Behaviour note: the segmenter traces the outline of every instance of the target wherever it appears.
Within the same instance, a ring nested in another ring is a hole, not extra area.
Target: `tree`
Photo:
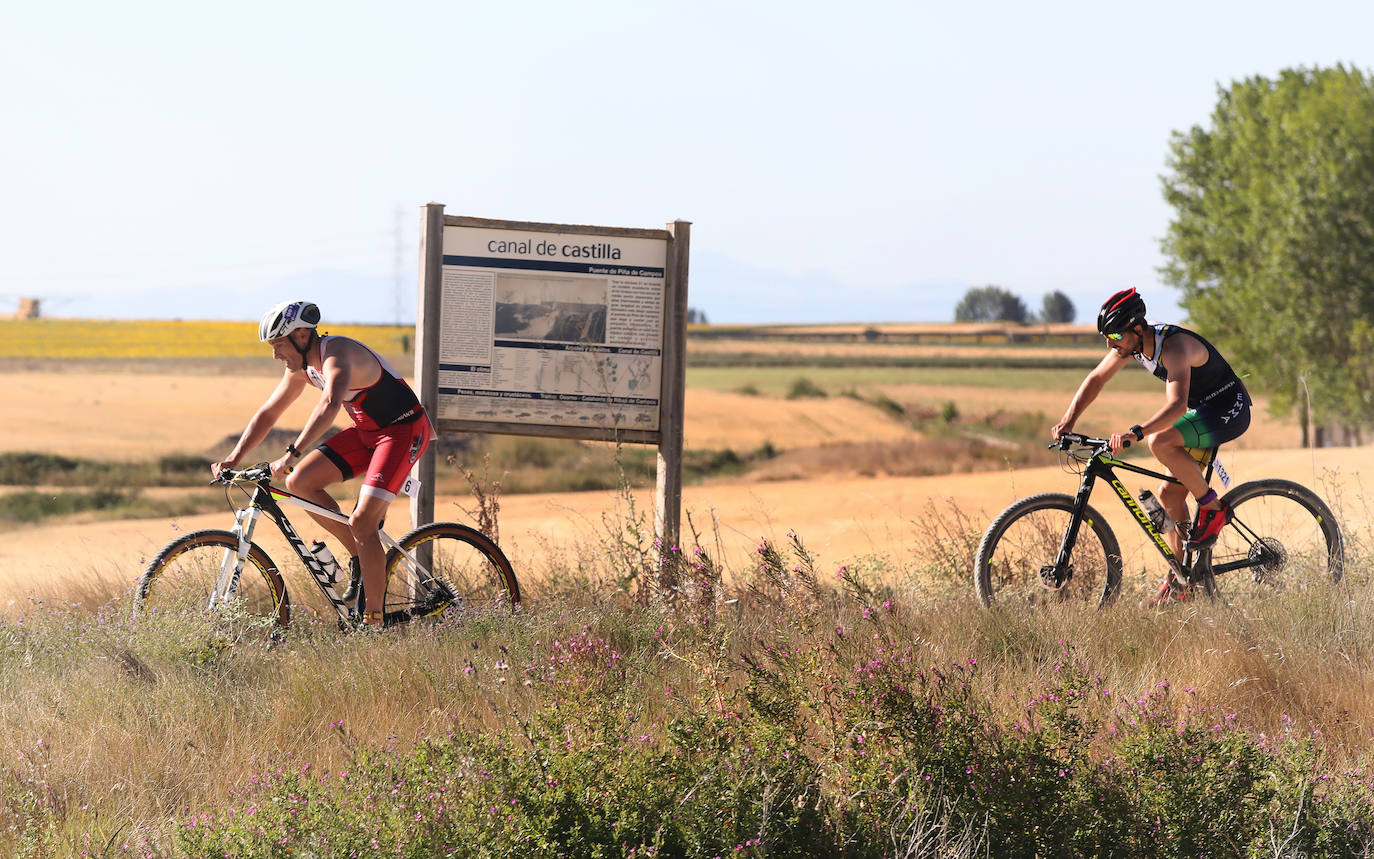
[[[1047,323],[1071,323],[1076,317],[1076,308],[1070,299],[1063,292],[1056,290],[1043,296],[1040,320]]]
[[[700,324],[704,325],[709,324],[706,314],[701,310],[697,308],[688,306],[686,320],[687,324]]]
[[[1358,425],[1374,419],[1374,193],[1374,81],[1365,73],[1339,65],[1331,69],[1283,70],[1274,81],[1258,76],[1221,88],[1210,126],[1172,135],[1167,173],[1162,179],[1165,199],[1175,212],[1162,243],[1165,280],[1178,287],[1191,324],[1218,345],[1250,387],[1271,393],[1276,409],[1311,408],[1310,419],[1320,424]]]
[[[1029,313],[1022,299],[1002,287],[991,285],[969,289],[955,308],[955,321],[964,322],[993,321],[1005,321],[1023,323],[1028,320]]]

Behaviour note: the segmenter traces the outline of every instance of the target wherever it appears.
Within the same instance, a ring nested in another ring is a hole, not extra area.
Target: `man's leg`
[[[1168,516],[1176,524],[1165,532],[1163,536],[1177,558],[1182,558],[1183,538],[1179,525],[1188,523],[1189,514],[1187,504],[1188,491],[1183,484],[1165,481],[1160,484],[1157,494],[1160,502]],[[1165,470],[1172,476],[1176,476],[1171,468]]]
[[[342,481],[344,477],[339,468],[317,449],[307,454],[287,478],[285,484],[287,490],[323,507],[338,512],[342,511],[335,499],[324,488]],[[357,555],[353,532],[348,522],[338,521],[310,513],[311,517],[340,542],[348,555]]]
[[[384,430],[372,437],[370,443],[374,444],[371,459],[367,466],[357,505],[350,519],[354,540],[357,545],[365,593],[365,620],[380,625],[385,605],[386,572],[384,551],[377,532],[407,473],[426,448],[429,440],[428,420],[422,420]]]
[[[1181,481],[1184,489],[1196,499],[1204,497],[1210,490],[1200,466],[1185,446],[1183,435],[1175,426],[1148,436],[1147,441],[1151,452],[1169,473]],[[1162,501],[1167,512],[1178,521],[1187,521],[1186,505],[1177,510],[1170,508],[1168,504]],[[1183,499],[1175,493],[1170,493],[1179,504]],[[1214,508],[1219,506],[1219,502],[1213,501],[1207,505]]]
[[[1204,524],[1198,527],[1189,519],[1186,504],[1186,496],[1181,498],[1175,493],[1170,494],[1174,507],[1161,500],[1170,516],[1179,522],[1189,523],[1193,530],[1205,530],[1210,523],[1215,536],[1215,528],[1225,522],[1224,517],[1208,523],[1211,515],[1206,511],[1221,511],[1220,498],[1212,491],[1203,474],[1201,467],[1186,447],[1183,433],[1176,426],[1149,436],[1149,446],[1151,451],[1170,473],[1182,482],[1184,489],[1198,501],[1197,521]],[[1189,540],[1203,539],[1197,534],[1190,534]],[[1223,513],[1217,512],[1217,516],[1222,517]]]
[[[390,499],[367,493],[365,486],[349,522],[361,567],[365,599],[365,620],[376,625],[380,625],[384,602],[386,583],[385,554],[378,532],[382,521],[390,504]]]

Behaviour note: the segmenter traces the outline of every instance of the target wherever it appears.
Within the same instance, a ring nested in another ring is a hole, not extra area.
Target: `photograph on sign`
[[[438,418],[448,420],[606,429],[615,428],[657,431],[660,413],[666,240],[644,237],[445,225],[443,242],[442,303],[438,371]]]
[[[578,279],[566,277],[545,277],[503,274],[497,274],[495,309],[495,337],[501,339],[520,339],[605,345],[607,311],[608,281],[603,278]]]

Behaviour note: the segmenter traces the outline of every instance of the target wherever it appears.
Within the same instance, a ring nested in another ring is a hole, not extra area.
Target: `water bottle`
[[[1169,516],[1155,496],[1147,489],[1139,492],[1139,500],[1141,507],[1145,510],[1157,532],[1163,533],[1172,527],[1173,523]]]
[[[331,551],[325,543],[317,540],[311,546],[311,552],[321,564],[330,583],[337,583],[341,574],[341,569]]]

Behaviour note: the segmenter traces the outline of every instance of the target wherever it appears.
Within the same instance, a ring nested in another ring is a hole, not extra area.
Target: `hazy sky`
[[[413,318],[419,205],[442,201],[453,215],[653,228],[677,218],[693,221],[691,301],[715,321],[947,319],[964,288],[995,282],[1022,295],[1033,308],[1049,289],[1068,292],[1086,322],[1107,292],[1134,284],[1171,313],[1173,296],[1158,283],[1159,241],[1171,216],[1159,193],[1170,133],[1208,122],[1221,83],[1300,65],[1374,65],[1374,2],[937,3],[913,2],[446,2],[30,3],[0,11],[0,313],[22,296],[41,296],[50,315],[256,318],[273,302],[300,294],[322,302],[327,315],[371,322]]]

